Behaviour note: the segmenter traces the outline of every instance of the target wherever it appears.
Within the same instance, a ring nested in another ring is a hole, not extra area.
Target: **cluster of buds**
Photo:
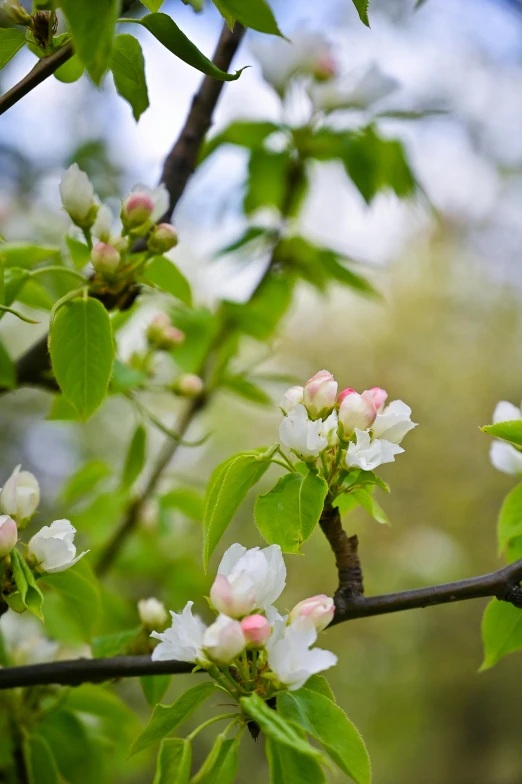
[[[21,470],[20,464],[14,470],[0,492],[0,509],[3,513],[0,517],[0,558],[4,558],[12,552],[18,541],[18,532],[24,529],[38,508],[40,497],[39,483],[32,473]],[[74,564],[84,556],[85,552],[77,556],[74,541],[75,529],[68,520],[56,520],[49,526],[44,526],[28,541],[26,558],[29,565],[37,573],[51,573],[63,571]]]
[[[326,451],[336,452],[340,448],[342,464],[347,469],[355,468],[371,471],[383,463],[393,462],[396,455],[404,451],[399,445],[406,434],[417,425],[411,421],[411,409],[399,399],[386,405],[387,392],[379,387],[374,387],[359,394],[352,388],[347,388],[338,393],[338,385],[331,373],[323,369],[309,379],[303,387],[295,386],[286,391],[280,406],[285,415],[280,427],[280,442],[305,461],[313,462]]]
[[[165,313],[158,313],[152,320],[147,328],[146,333],[147,340],[150,348],[160,351],[169,351],[183,343],[185,336],[183,332],[173,325],[172,321],[169,315]]]
[[[255,690],[265,698],[269,698],[275,689],[284,688],[291,690],[300,688],[311,675],[329,668],[338,661],[333,653],[316,648],[309,650],[317,638],[317,634],[331,622],[334,614],[334,604],[331,598],[321,595],[304,600],[295,606],[288,616],[281,616],[272,604],[279,598],[286,584],[286,569],[280,547],[275,544],[264,549],[255,548],[248,550],[239,544],[233,544],[224,555],[210,593],[211,604],[218,617],[208,628],[199,617],[192,614],[193,602],[188,602],[181,614],[171,612],[172,625],[163,632],[152,631],[151,637],[161,640],[151,655],[154,661],[171,659],[196,663],[227,688],[223,673],[232,668],[237,688],[232,695],[237,697]]]
[[[135,240],[146,238],[146,249],[145,260],[155,255],[160,255],[167,252],[177,245],[178,239],[176,231],[169,223],[155,224],[168,211],[169,195],[164,185],[152,190],[146,186],[137,186],[131,194],[123,201],[120,215],[122,225],[118,234],[113,231],[114,217],[109,207],[101,203],[95,193],[93,185],[86,173],[80,170],[77,164],[73,164],[63,175],[60,185],[60,192],[63,206],[75,225],[79,227],[92,245],[91,261],[95,271],[104,280],[111,283],[134,269],[133,263],[126,257]]]

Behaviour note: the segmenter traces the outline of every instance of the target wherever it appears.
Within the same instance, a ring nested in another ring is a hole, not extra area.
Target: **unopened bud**
[[[136,191],[129,196],[123,204],[121,215],[122,221],[125,227],[131,229],[139,227],[149,221],[154,210],[154,202],[150,195],[146,192]]]
[[[11,21],[15,24],[21,25],[29,27],[32,23],[32,18],[20,3],[18,0],[3,0],[0,4],[0,9],[8,18]]]
[[[299,618],[304,617],[309,618],[313,623],[317,631],[320,631],[327,627],[334,617],[335,607],[333,599],[322,594],[311,597],[300,602],[292,609],[289,617],[291,623]]]
[[[86,173],[80,170],[76,162],[63,174],[60,185],[60,192],[63,206],[70,216],[74,223],[83,229],[89,230],[95,222],[99,208],[94,192],[94,188]]]
[[[32,473],[25,471],[20,471],[21,467],[19,464],[14,470],[2,489],[0,493],[0,508],[3,513],[14,518],[20,523],[29,520],[37,509],[40,498],[40,490],[38,482]]]
[[[220,614],[215,622],[209,627],[205,631],[203,638],[203,647],[211,659],[217,663],[228,664],[240,654],[246,646],[246,640],[240,622],[224,615]]]
[[[171,224],[165,223],[161,223],[156,226],[151,233],[148,240],[148,248],[153,253],[162,254],[167,252],[177,245],[178,241],[178,236],[176,230]]]
[[[3,558],[9,554],[15,547],[18,539],[18,533],[15,521],[8,515],[2,515],[0,518],[0,558]]]
[[[184,374],[175,382],[174,389],[178,394],[188,397],[197,397],[203,391],[204,383],[200,377],[194,374]]]
[[[156,627],[163,628],[166,624],[168,619],[168,615],[163,603],[153,597],[141,600],[138,603],[138,611],[140,619],[143,625],[152,629]]]
[[[280,404],[280,407],[285,415],[289,414],[295,407],[297,405],[303,403],[303,387],[297,385],[290,388],[286,391]]]
[[[340,393],[338,397],[338,403],[340,403],[338,416],[340,425],[342,429],[342,435],[349,437],[358,429],[363,431],[368,429],[373,423],[377,415],[377,411],[374,404],[372,396],[368,390],[359,395],[353,388],[347,388]]]
[[[167,314],[157,314],[147,328],[146,336],[150,345],[158,350],[169,350],[179,345],[184,341],[185,337],[184,333],[180,330],[173,326],[171,320]]]
[[[248,644],[255,647],[262,647],[267,641],[271,633],[271,627],[266,617],[259,614],[255,614],[244,618],[241,620],[241,627]]]
[[[120,264],[121,258],[120,254],[116,248],[106,243],[100,242],[93,247],[91,254],[91,261],[96,272],[105,277],[110,278],[114,276]]]
[[[329,55],[324,55],[315,62],[313,70],[313,76],[318,81],[327,81],[335,76],[337,72],[337,64],[334,58]]]
[[[371,387],[368,391],[372,398],[376,409],[377,413],[381,413],[385,403],[388,397],[388,393],[383,389],[379,387]]]
[[[335,404],[338,386],[331,373],[325,370],[321,370],[306,382],[303,392],[303,397],[304,403],[310,415],[314,417],[322,417],[330,412]]]

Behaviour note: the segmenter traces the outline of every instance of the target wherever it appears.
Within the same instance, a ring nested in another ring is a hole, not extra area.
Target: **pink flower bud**
[[[388,393],[383,389],[379,387],[371,387],[368,391],[372,397],[375,407],[378,413],[381,413],[385,402],[388,397]]]
[[[335,404],[338,386],[331,373],[323,369],[317,373],[310,379],[306,383],[303,390],[303,401],[310,415],[317,417],[322,416],[330,412]]]
[[[18,533],[15,521],[8,515],[2,515],[0,518],[0,558],[3,558],[9,554],[15,547],[18,539]]]
[[[112,277],[116,272],[120,264],[121,258],[120,254],[116,248],[106,243],[100,242],[93,247],[91,254],[91,260],[95,271],[105,277]]]
[[[148,240],[148,247],[151,252],[161,254],[165,253],[174,247],[178,244],[178,236],[174,227],[170,224],[166,223],[162,223],[157,225],[152,231]]]
[[[223,574],[218,574],[215,579],[210,592],[210,597],[213,607],[219,612],[235,618],[240,618],[246,615],[254,609],[256,605],[256,595],[254,586],[246,571],[235,575],[235,579],[230,579]]]
[[[180,330],[172,325],[171,318],[166,314],[162,313],[156,315],[147,329],[146,335],[148,341],[152,347],[158,350],[169,350],[179,345],[184,341],[185,337],[184,333]]]
[[[337,398],[340,405],[338,417],[343,436],[348,437],[354,433],[355,429],[366,430],[373,424],[377,415],[377,411],[371,393],[366,391],[359,395],[353,388],[349,388],[342,391]]]
[[[331,55],[327,54],[319,58],[314,64],[313,73],[314,78],[318,81],[327,81],[336,75],[337,71],[337,64],[334,58]]]
[[[203,381],[198,375],[188,373],[181,376],[176,383],[176,390],[178,393],[188,397],[196,397],[203,391],[204,385]]]
[[[228,664],[245,649],[246,641],[240,622],[222,614],[220,614],[215,622],[205,630],[203,637],[203,646],[211,660],[219,663]]]
[[[291,623],[299,618],[304,617],[309,618],[313,623],[317,631],[320,631],[327,627],[334,617],[335,608],[333,599],[325,595],[321,594],[304,600],[298,603],[292,610],[289,617]]]
[[[270,624],[266,618],[259,614],[256,614],[245,617],[241,622],[241,627],[248,644],[256,647],[260,647],[264,645],[270,636],[271,630]]]
[[[131,194],[123,204],[121,216],[124,225],[128,228],[136,228],[143,225],[150,219],[155,207],[154,202],[150,195],[144,192],[137,191]]]

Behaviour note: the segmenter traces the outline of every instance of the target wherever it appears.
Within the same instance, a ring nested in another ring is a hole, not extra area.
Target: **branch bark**
[[[491,596],[509,602],[522,610],[522,559],[492,573],[455,582],[418,589],[372,597],[355,596],[347,602],[345,610],[337,612],[330,626],[355,619]],[[113,658],[93,659],[81,659],[0,669],[0,690],[46,684],[77,686],[85,682],[97,683],[118,678],[152,675],[190,673],[195,666],[187,662],[169,661],[153,662],[149,656],[122,656]]]
[[[38,61],[31,71],[19,82],[4,94],[0,98],[0,115],[4,113],[50,76],[54,74],[58,69],[62,65],[70,59],[74,52],[71,44],[67,44],[50,56],[45,57]]]

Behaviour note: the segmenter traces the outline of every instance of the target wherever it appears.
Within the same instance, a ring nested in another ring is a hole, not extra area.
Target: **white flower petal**
[[[500,401],[495,408],[493,415],[493,423],[496,424],[505,421],[518,420],[522,418],[521,409],[507,401]]]
[[[491,444],[490,451],[490,459],[493,466],[498,470],[504,473],[512,475],[522,475],[522,452],[518,451],[515,447],[510,444],[500,441],[495,441]]]

